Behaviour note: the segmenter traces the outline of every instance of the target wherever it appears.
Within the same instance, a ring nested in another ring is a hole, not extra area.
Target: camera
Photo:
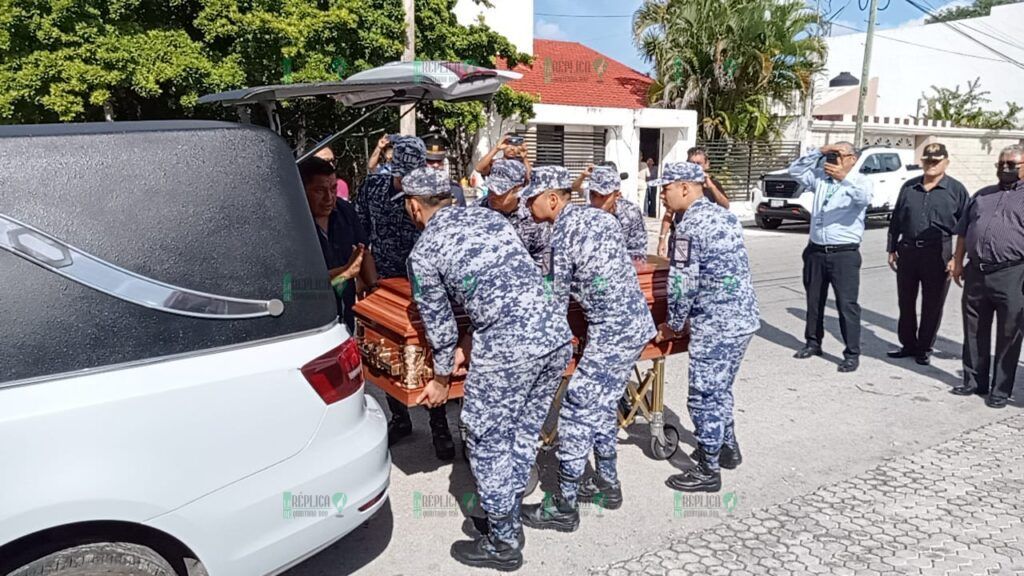
[[[825,155],[826,163],[836,165],[840,165],[839,157],[839,153],[834,151],[829,152]]]
[[[524,137],[520,135],[514,134],[510,134],[506,139],[507,144],[514,146],[518,146],[524,144]]]

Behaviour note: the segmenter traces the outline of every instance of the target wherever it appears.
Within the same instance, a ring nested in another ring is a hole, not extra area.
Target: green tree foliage
[[[807,33],[818,21],[818,16],[800,0],[645,0],[633,17],[634,40],[646,61],[653,63],[655,79],[650,95],[653,105],[669,108],[694,108],[698,113],[704,138],[757,139],[777,136],[787,118],[776,112],[793,109],[811,90],[813,73],[822,69],[827,46],[819,37]]]
[[[975,0],[971,5],[946,8],[935,13],[935,17],[929,17],[926,21],[927,24],[952,21],[986,16],[990,15],[991,7],[1020,2],[1022,0]]]
[[[199,95],[251,85],[334,80],[401,58],[405,35],[401,0],[0,0],[0,123],[24,123],[205,117],[229,117],[226,110],[196,104]],[[456,0],[416,0],[417,58],[465,61],[491,67],[497,55],[514,64],[529,58],[481,22],[461,27],[452,13]],[[329,102],[305,101],[290,103],[282,113],[286,136],[300,149],[361,115]],[[482,104],[426,105],[420,110],[422,130],[437,129],[463,143],[484,120]],[[397,129],[397,113],[391,109],[373,118],[358,131],[366,137]],[[352,139],[339,145],[356,172],[366,160],[362,139]],[[515,99],[519,113],[532,114],[531,104]]]
[[[1020,128],[1021,124],[1016,117],[1022,110],[1021,106],[1012,102],[1007,102],[1007,109],[1003,111],[986,110],[982,107],[991,101],[987,98],[989,92],[980,90],[980,77],[967,84],[966,90],[962,92],[958,84],[954,89],[931,87],[933,94],[930,96],[923,94],[926,104],[925,118],[929,119],[950,121],[954,126],[998,130],[1008,130]]]

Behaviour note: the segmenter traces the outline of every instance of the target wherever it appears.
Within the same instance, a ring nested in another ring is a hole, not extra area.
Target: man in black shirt
[[[373,286],[376,282],[376,272],[372,255],[364,248],[370,243],[351,205],[343,199],[336,197],[336,176],[332,165],[318,156],[307,160],[300,165],[300,174],[318,233],[320,243],[339,310],[339,315],[352,336],[355,332],[355,321],[353,309],[356,297],[355,278],[359,278],[365,286]]]
[[[1024,335],[1024,180],[1024,146],[1012,145],[1003,149],[996,165],[999,184],[980,189],[970,201],[957,226],[957,242],[952,273],[954,280],[964,288],[962,303],[964,320],[963,383],[953,390],[954,394],[966,396],[974,394],[987,395],[986,404],[993,408],[1004,408],[1012,393]],[[993,363],[991,341],[994,320],[996,337]],[[965,256],[970,258],[968,264],[964,265]]]
[[[948,291],[952,266],[952,236],[957,222],[964,212],[969,196],[963,184],[946,174],[949,163],[948,153],[944,144],[932,143],[925,147],[922,159],[924,174],[909,180],[901,188],[890,222],[887,247],[890,267],[896,272],[899,309],[898,332],[901,348],[887,352],[890,358],[914,357],[919,365],[928,365],[941,320],[945,299]],[[919,290],[921,294],[921,319],[919,325],[916,310]]]

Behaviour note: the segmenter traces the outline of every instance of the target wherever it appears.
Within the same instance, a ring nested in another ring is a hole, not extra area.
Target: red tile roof
[[[647,107],[647,91],[653,79],[588,47],[576,42],[536,39],[533,45],[534,63],[530,66],[520,64],[513,69],[525,77],[508,85],[516,90],[538,95],[542,104],[556,104],[578,106],[638,109]],[[499,60],[498,66],[504,68],[504,62]]]

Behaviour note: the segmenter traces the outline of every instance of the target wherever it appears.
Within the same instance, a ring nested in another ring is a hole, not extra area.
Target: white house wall
[[[877,31],[875,38],[870,76],[879,78],[876,116],[916,116],[922,94],[933,94],[932,85],[953,89],[957,84],[963,90],[968,82],[980,77],[982,89],[990,92],[991,109],[1004,109],[1008,100],[1024,105],[1024,70],[1008,62],[941,23]],[[990,16],[959,21],[953,25],[1009,57],[1024,63],[1024,3],[993,7]],[[827,38],[828,52],[826,78],[832,78],[845,71],[859,77],[862,64],[865,34],[857,33]]]

